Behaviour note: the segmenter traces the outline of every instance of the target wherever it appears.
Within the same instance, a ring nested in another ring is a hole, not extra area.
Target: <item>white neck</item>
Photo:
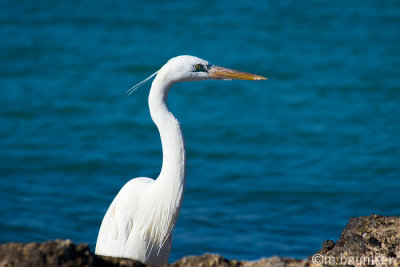
[[[149,107],[152,119],[156,125],[159,131],[161,139],[163,155],[162,169],[159,176],[156,181],[156,183],[163,187],[168,192],[175,196],[177,201],[176,205],[180,206],[182,199],[185,184],[186,170],[186,161],[184,141],[181,129],[179,123],[172,113],[169,111],[166,103],[169,90],[173,83],[167,81],[162,73],[159,73],[153,81],[149,96]]]

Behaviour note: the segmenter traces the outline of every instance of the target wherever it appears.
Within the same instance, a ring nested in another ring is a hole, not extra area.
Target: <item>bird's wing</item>
[[[96,254],[120,257],[127,246],[129,247],[133,244],[127,244],[130,235],[137,233],[132,233],[132,229],[135,222],[135,217],[140,216],[139,211],[139,197],[145,193],[147,185],[148,185],[154,181],[153,179],[140,177],[140,178],[133,179],[126,184],[124,186],[119,192],[111,204],[104,217],[100,228],[96,246]]]

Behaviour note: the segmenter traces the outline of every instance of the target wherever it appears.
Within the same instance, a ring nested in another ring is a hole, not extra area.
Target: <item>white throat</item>
[[[159,176],[156,181],[156,183],[164,187],[168,187],[172,195],[177,196],[178,207],[180,205],[182,200],[186,174],[186,159],[183,135],[179,123],[172,113],[168,110],[167,101],[168,92],[173,83],[166,81],[165,76],[160,72],[153,81],[149,96],[149,107],[151,116],[159,131],[161,139],[163,155],[162,169]]]

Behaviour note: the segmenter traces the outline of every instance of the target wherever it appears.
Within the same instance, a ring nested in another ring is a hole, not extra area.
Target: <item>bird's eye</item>
[[[195,69],[199,71],[200,70],[202,69],[202,65],[200,64],[196,64],[195,67]]]

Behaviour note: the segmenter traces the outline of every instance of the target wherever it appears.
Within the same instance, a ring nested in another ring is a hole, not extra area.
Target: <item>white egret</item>
[[[199,58],[191,56],[179,56],[171,59],[158,71],[131,89],[127,92],[131,93],[144,83],[156,75],[150,90],[148,101],[151,117],[159,131],[162,145],[163,157],[161,172],[156,180],[142,177],[133,179],[125,184],[114,199],[104,217],[98,235],[95,254],[136,259],[144,263],[155,265],[167,264],[171,248],[172,234],[179,212],[184,194],[186,170],[186,161],[184,141],[179,122],[168,109],[166,101],[170,87],[176,82],[212,79],[220,79],[265,80],[266,78],[256,75],[237,71],[212,65],[208,62]]]

